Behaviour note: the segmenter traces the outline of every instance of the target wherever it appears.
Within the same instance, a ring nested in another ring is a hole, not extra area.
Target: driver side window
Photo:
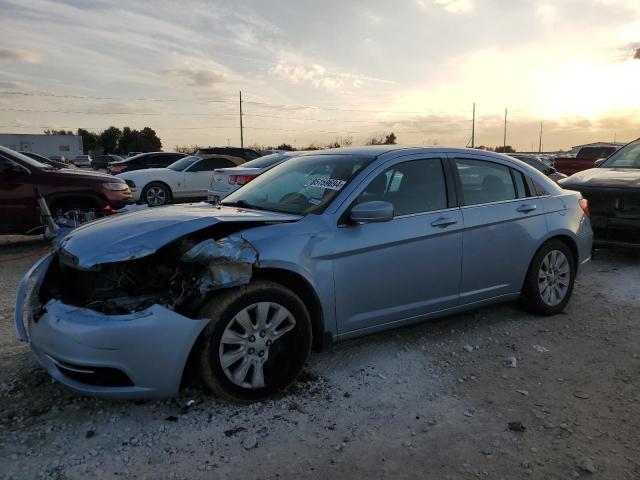
[[[426,159],[410,161],[394,165],[374,178],[358,198],[358,203],[376,200],[388,202],[394,204],[394,214],[397,216],[441,210],[447,208],[447,193],[444,173],[440,159]]]

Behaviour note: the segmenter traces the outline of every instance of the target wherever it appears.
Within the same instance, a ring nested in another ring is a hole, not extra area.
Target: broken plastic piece
[[[193,247],[183,255],[182,260],[186,262],[199,263],[206,266],[206,274],[201,276],[196,283],[201,293],[221,288],[225,288],[242,285],[249,283],[252,275],[252,267],[258,260],[258,253],[252,245],[241,237],[229,237],[216,241],[209,239],[203,241]]]

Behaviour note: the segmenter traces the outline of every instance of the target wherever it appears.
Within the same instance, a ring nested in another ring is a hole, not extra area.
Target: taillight
[[[258,176],[259,175],[230,175],[228,180],[229,184],[234,185],[243,185],[250,182],[252,180]]]
[[[111,172],[112,174],[116,174],[120,173],[127,168],[123,166],[115,166],[117,167],[112,167]]]
[[[578,200],[579,205],[582,210],[587,217],[590,217],[589,203],[587,199],[583,198],[582,198]]]

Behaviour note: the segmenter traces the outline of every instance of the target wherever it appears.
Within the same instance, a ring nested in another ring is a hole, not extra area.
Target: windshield
[[[620,149],[613,154],[604,162],[599,167],[612,168],[629,168],[640,169],[640,139],[633,142]]]
[[[233,205],[242,207],[296,214],[321,213],[332,200],[351,180],[356,174],[372,161],[372,157],[361,157],[350,155],[329,154],[296,157],[273,168],[228,196],[221,204],[226,205]]]
[[[280,153],[273,153],[242,164],[242,167],[255,168],[266,168],[271,166],[281,161],[287,157]]]
[[[178,160],[167,167],[167,168],[171,169],[175,171],[184,171],[188,167],[201,159],[201,157],[195,156],[187,156]]]
[[[23,162],[28,166],[29,166],[41,169],[46,169],[50,170],[54,168],[51,165],[45,164],[38,161],[23,154],[7,148],[0,146],[0,151],[8,154],[18,159]]]

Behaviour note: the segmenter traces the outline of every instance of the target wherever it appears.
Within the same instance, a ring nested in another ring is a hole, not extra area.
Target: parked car
[[[197,156],[190,156],[182,158],[166,168],[157,168],[132,171],[117,175],[128,184],[132,192],[134,201],[146,203],[150,206],[158,206],[166,204],[174,200],[204,200],[207,196],[207,189],[213,178],[214,170],[235,165],[243,160],[233,157],[219,155],[203,159]]]
[[[50,156],[49,159],[56,162],[59,162],[71,165],[73,165],[72,163],[68,161],[68,160],[65,156],[55,155],[54,156]]]
[[[72,161],[72,162],[75,166],[80,168],[83,167],[91,167],[92,165],[92,157],[89,155],[77,155]]]
[[[200,148],[196,151],[195,155],[205,158],[212,155],[221,155],[237,157],[247,161],[253,160],[261,156],[259,153],[252,149],[247,148],[229,147],[207,147],[205,148]]]
[[[621,147],[615,146],[587,147],[589,146],[580,148],[575,157],[566,156],[564,157],[556,157],[554,161],[554,167],[560,172],[568,176],[583,170],[593,168],[596,160],[602,159],[608,157]]]
[[[556,170],[555,167],[548,165],[534,156],[535,155],[513,153],[508,155],[512,157],[522,161],[535,168],[556,182],[564,178],[567,178],[567,175],[561,173]]]
[[[606,160],[594,168],[582,171],[559,182],[563,188],[579,191],[588,200],[594,234],[594,241],[597,246],[640,246],[640,138],[618,150]]]
[[[109,175],[75,169],[56,169],[4,147],[0,147],[0,233],[11,234],[41,233],[41,215],[36,201],[35,188],[39,191],[54,216],[61,217],[72,211],[94,211],[98,216],[112,213],[131,201],[131,192],[124,181]]]
[[[561,312],[569,302],[577,272],[590,257],[592,237],[586,202],[578,192],[564,190],[537,170],[521,162],[498,154],[467,149],[378,146],[329,150],[303,155],[277,165],[226,198],[219,207],[204,203],[145,209],[82,226],[64,239],[29,271],[20,284],[15,316],[19,339],[29,341],[33,355],[57,381],[84,394],[112,397],[163,397],[177,394],[183,375],[198,372],[204,384],[217,395],[231,400],[252,401],[277,393],[294,381],[302,369],[312,348],[319,350],[331,343],[525,296],[532,310],[545,316]]]
[[[249,182],[268,169],[286,160],[307,152],[291,151],[293,152],[281,151],[283,152],[266,155],[242,164],[240,166],[228,168],[223,168],[215,170],[207,195],[207,201],[216,203],[245,184]]]
[[[30,152],[18,152],[45,165],[48,165],[56,169],[74,167],[70,164],[58,161],[52,160],[36,153]]]
[[[99,155],[92,160],[92,166],[94,170],[103,169],[107,169],[108,163],[118,162],[124,160],[124,158],[118,155],[112,154],[107,154],[105,155]]]
[[[167,167],[176,161],[187,156],[186,154],[173,152],[148,152],[121,160],[109,163],[107,167],[107,172],[114,175],[130,171],[154,168],[162,168]]]
[[[126,156],[127,158],[142,154],[144,152],[128,152]]]

